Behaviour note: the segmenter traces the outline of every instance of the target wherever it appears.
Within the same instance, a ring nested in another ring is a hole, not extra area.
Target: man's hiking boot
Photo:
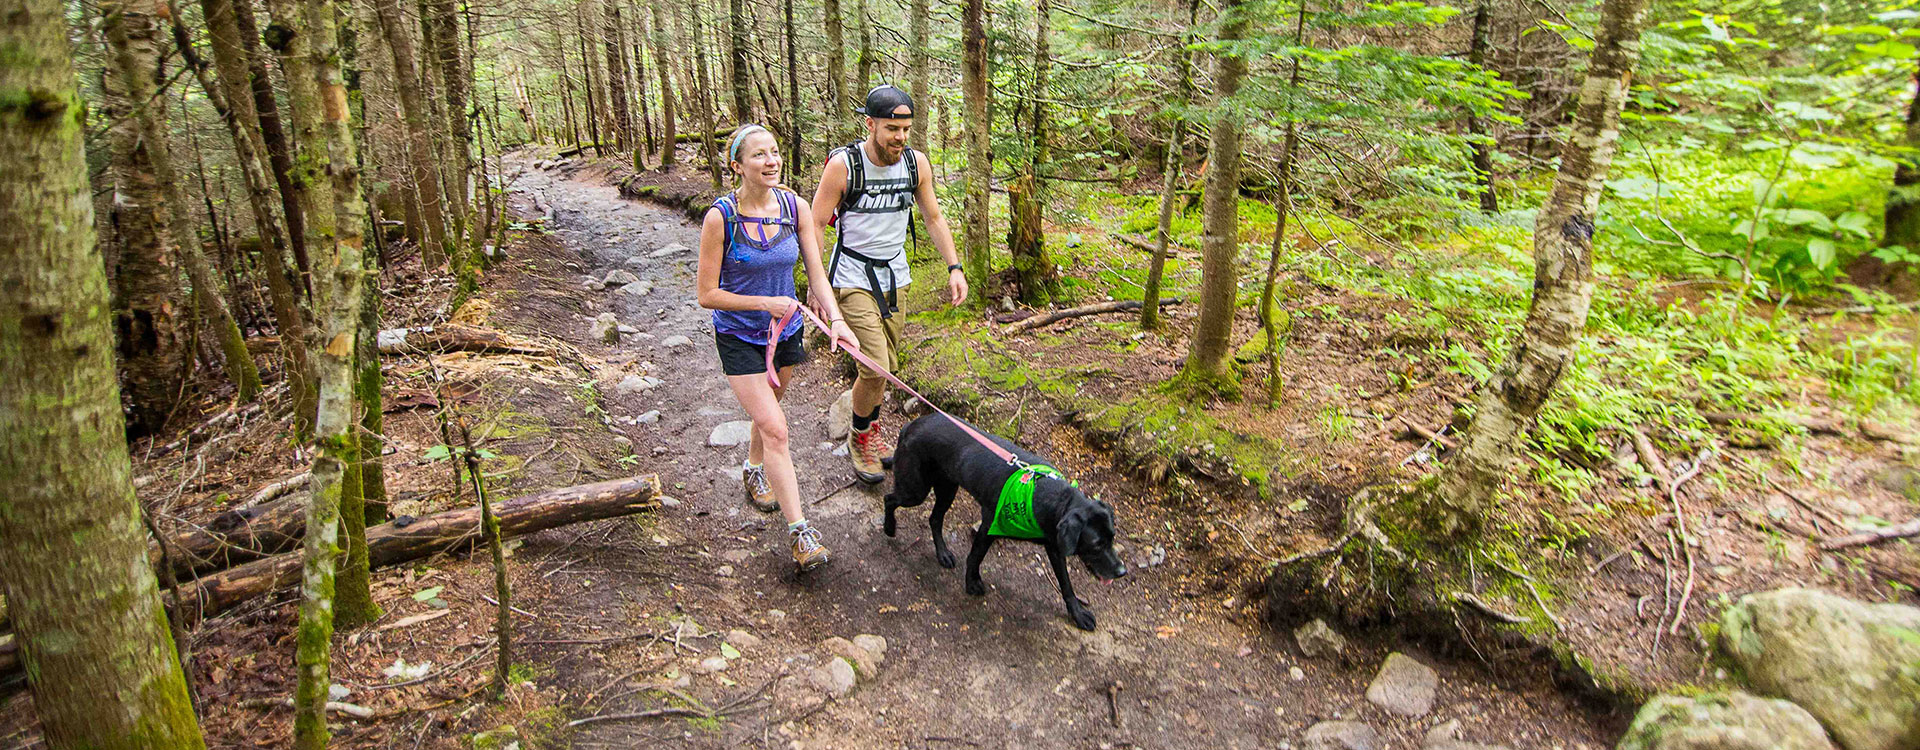
[[[861,481],[870,485],[879,483],[885,479],[883,461],[884,442],[880,434],[879,424],[875,422],[865,430],[850,430],[848,438],[848,453],[857,477]]]
[[[807,526],[792,532],[792,552],[794,561],[801,571],[810,571],[827,563],[830,559],[830,552],[820,541],[820,533],[815,527]]]
[[[760,466],[749,466],[743,468],[742,476],[746,497],[752,507],[762,512],[772,512],[778,510],[778,505],[767,477],[764,465]]]

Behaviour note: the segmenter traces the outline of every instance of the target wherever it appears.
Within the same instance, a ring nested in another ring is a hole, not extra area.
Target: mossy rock
[[[517,750],[520,746],[520,736],[517,729],[511,726],[504,726],[499,728],[474,734],[469,739],[472,750]]]
[[[1719,644],[1753,689],[1793,700],[1822,722],[1846,750],[1907,750],[1920,746],[1920,608],[1896,604],[1869,604],[1811,589],[1782,589],[1743,597],[1722,614]]]
[[[1615,750],[1833,750],[1834,746],[1817,720],[1803,708],[1789,701],[1761,698],[1742,691],[1707,693],[1694,696],[1661,695],[1645,703]]]

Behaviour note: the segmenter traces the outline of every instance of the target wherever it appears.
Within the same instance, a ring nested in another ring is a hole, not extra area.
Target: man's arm
[[[949,269],[948,277],[951,305],[957,306],[966,300],[968,292],[967,282],[963,271],[954,267],[960,263],[950,229],[936,198],[930,161],[923,152],[913,151],[914,156],[918,161],[919,183],[916,187],[916,201],[927,224],[929,235]],[[822,185],[823,191],[826,183],[824,179]]]

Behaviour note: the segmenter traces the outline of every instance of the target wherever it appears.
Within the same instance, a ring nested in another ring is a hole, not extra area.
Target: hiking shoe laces
[[[830,551],[820,542],[820,532],[816,528],[810,526],[793,533],[793,559],[802,571],[811,570],[827,563],[830,558]]]
[[[884,468],[881,455],[883,448],[879,426],[877,422],[864,431],[854,430],[849,433],[849,455],[857,477],[866,484],[876,484],[884,480]]]
[[[764,466],[750,466],[743,469],[742,478],[747,500],[756,509],[762,512],[773,512],[779,508],[766,473]]]

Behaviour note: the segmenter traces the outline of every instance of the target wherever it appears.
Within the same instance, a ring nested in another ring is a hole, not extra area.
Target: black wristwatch
[[[950,264],[947,268],[950,272],[958,270],[963,270],[963,265],[956,263],[954,264]]]

